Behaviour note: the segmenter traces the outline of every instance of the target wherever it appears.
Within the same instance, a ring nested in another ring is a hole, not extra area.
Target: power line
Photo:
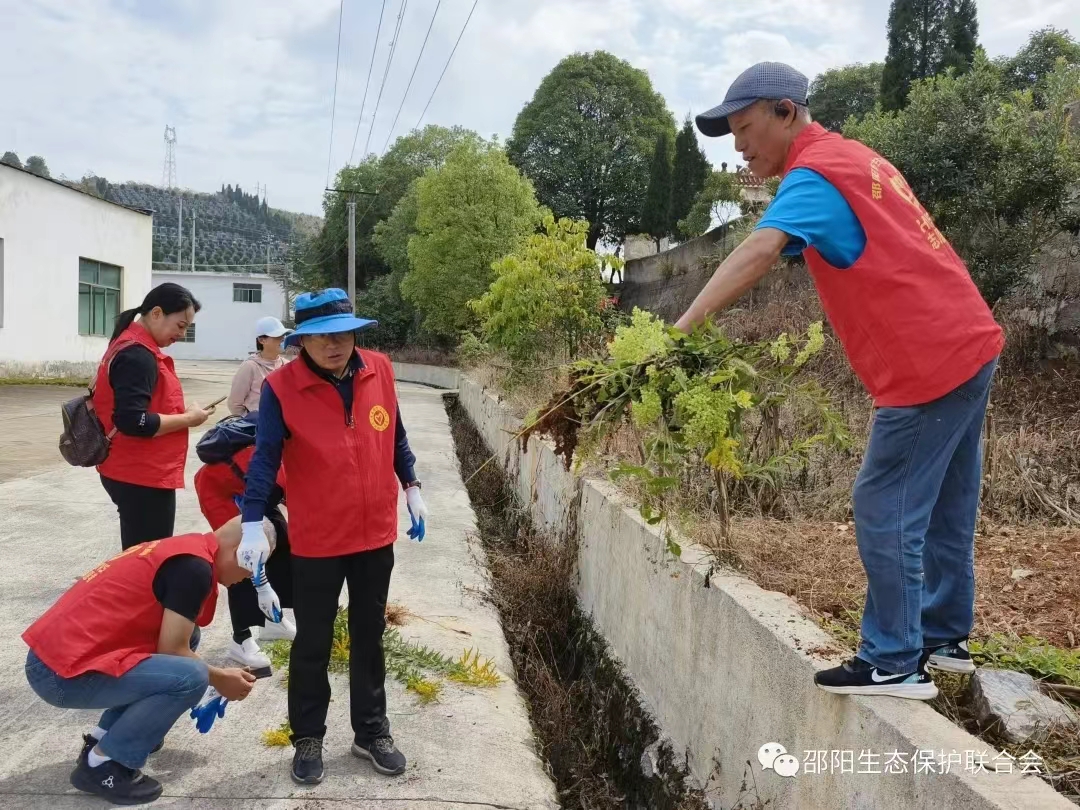
[[[408,0],[402,0],[402,6],[397,18],[394,36],[391,44],[391,48],[387,63],[382,80],[374,111],[372,117],[364,149],[364,155],[367,155],[371,137],[379,106],[398,43],[405,11],[407,7]]]
[[[441,0],[436,5],[433,15],[416,61],[408,82],[402,101],[396,114],[382,150],[384,153],[389,144],[408,96],[410,90],[433,27],[439,8],[441,5]]]
[[[377,46],[386,5],[386,0],[382,0],[382,4],[378,26],[375,40],[372,47],[372,53],[361,109],[350,152],[348,164],[351,165],[359,130],[362,123],[362,119],[374,63],[377,50]],[[329,181],[325,184],[329,187]]]
[[[339,5],[339,18],[335,64],[335,74],[332,105],[332,113],[330,131],[328,154],[327,171],[327,180],[326,185],[329,185],[329,180],[331,168],[333,139],[334,133],[336,110],[336,98],[339,74],[341,41],[343,10],[344,0],[340,0]]]
[[[418,129],[434,96],[437,91],[462,38],[478,3],[478,0],[474,0],[473,5],[459,35],[428,101],[414,129]],[[386,181],[385,177],[376,190],[376,195],[372,197],[371,201],[359,219],[360,222],[370,211],[378,198],[377,196]]]
[[[478,3],[478,0],[474,0],[473,5],[444,67],[428,101],[423,110],[415,128],[418,129],[437,91],[463,36]]]

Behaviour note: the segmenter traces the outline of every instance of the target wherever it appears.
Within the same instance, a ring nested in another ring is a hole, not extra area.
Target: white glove
[[[279,623],[282,619],[282,611],[279,598],[267,581],[261,585],[256,585],[257,596],[260,609],[269,620],[274,623]]]
[[[424,539],[426,530],[426,519],[429,514],[428,509],[422,497],[420,487],[414,486],[406,490],[406,501],[412,524],[406,535],[420,542]]]
[[[237,564],[256,576],[270,555],[270,545],[263,529],[262,521],[242,523],[242,538],[237,550]]]

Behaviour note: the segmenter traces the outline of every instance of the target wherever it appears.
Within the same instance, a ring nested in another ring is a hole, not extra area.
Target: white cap
[[[255,337],[281,337],[291,332],[282,324],[280,320],[272,316],[264,316],[257,321],[255,325]]]

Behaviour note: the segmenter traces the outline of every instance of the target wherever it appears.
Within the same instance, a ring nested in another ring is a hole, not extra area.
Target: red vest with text
[[[394,459],[397,400],[392,366],[388,357],[376,352],[358,350],[364,365],[353,377],[354,400],[351,414],[345,415],[342,397],[332,384],[316,375],[302,359],[284,366],[266,378],[278,398],[289,434],[283,445],[283,465],[288,476],[289,536],[292,555],[304,557],[329,557],[377,549],[396,542],[399,486],[394,469]]]
[[[834,268],[811,246],[804,253],[824,309],[854,369],[879,407],[921,405],[948,393],[969,379],[1002,351],[1004,336],[958,255],[937,228],[897,169],[868,147],[812,124],[795,138],[784,173],[797,168],[810,168],[835,186],[851,206],[867,237],[863,254],[848,270]]]
[[[23,633],[22,638],[44,663],[62,678],[72,678],[91,671],[118,677],[156,653],[164,609],[153,593],[153,580],[161,565],[171,557],[186,554],[205,559],[212,567],[219,546],[214,534],[190,534],[136,545],[88,572],[47,611]],[[211,589],[195,622],[202,627],[208,626],[214,617],[218,591],[215,569]]]
[[[197,471],[194,477],[194,485],[200,508],[211,527],[215,531],[230,520],[241,513],[234,499],[237,495],[242,499],[246,483],[226,461],[210,464],[206,464]],[[242,474],[246,474],[256,447],[252,445],[236,452],[232,458]],[[284,467],[280,467],[278,473],[276,482],[284,491],[286,486]]]
[[[102,476],[122,482],[163,489],[183,489],[184,473],[188,444],[188,429],[182,429],[162,436],[148,437],[129,436],[119,431],[113,436],[108,457],[97,469]],[[162,352],[145,328],[133,323],[108,348],[98,368],[93,399],[94,408],[107,434],[113,430],[115,399],[108,372],[110,362],[119,351],[134,344],[145,346],[154,355],[157,365],[157,378],[147,412],[161,414],[180,414],[185,412],[184,397],[180,382],[175,372],[173,359]]]

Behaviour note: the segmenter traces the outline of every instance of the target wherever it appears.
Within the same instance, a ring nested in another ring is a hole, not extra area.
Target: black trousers
[[[117,481],[99,474],[103,486],[118,510],[120,521],[122,550],[141,543],[173,536],[176,510],[176,490],[150,487]]]
[[[386,714],[385,669],[382,638],[385,627],[385,610],[394,559],[393,544],[378,549],[344,556],[324,558],[293,557],[294,601],[297,635],[291,649],[288,694],[289,719],[294,739],[325,736],[327,714],[331,693],[327,669],[334,637],[333,626],[343,583],[347,581],[349,590],[348,623],[350,638],[350,714],[356,743],[366,747],[379,737],[390,733]]]
[[[293,592],[292,557],[288,537],[287,522],[280,510],[275,507],[266,514],[276,529],[276,545],[266,564],[267,579],[277,594],[282,608],[294,607]],[[249,627],[263,627],[266,619],[258,605],[257,594],[250,578],[246,578],[228,588],[228,600],[234,638],[241,641],[250,636]]]

